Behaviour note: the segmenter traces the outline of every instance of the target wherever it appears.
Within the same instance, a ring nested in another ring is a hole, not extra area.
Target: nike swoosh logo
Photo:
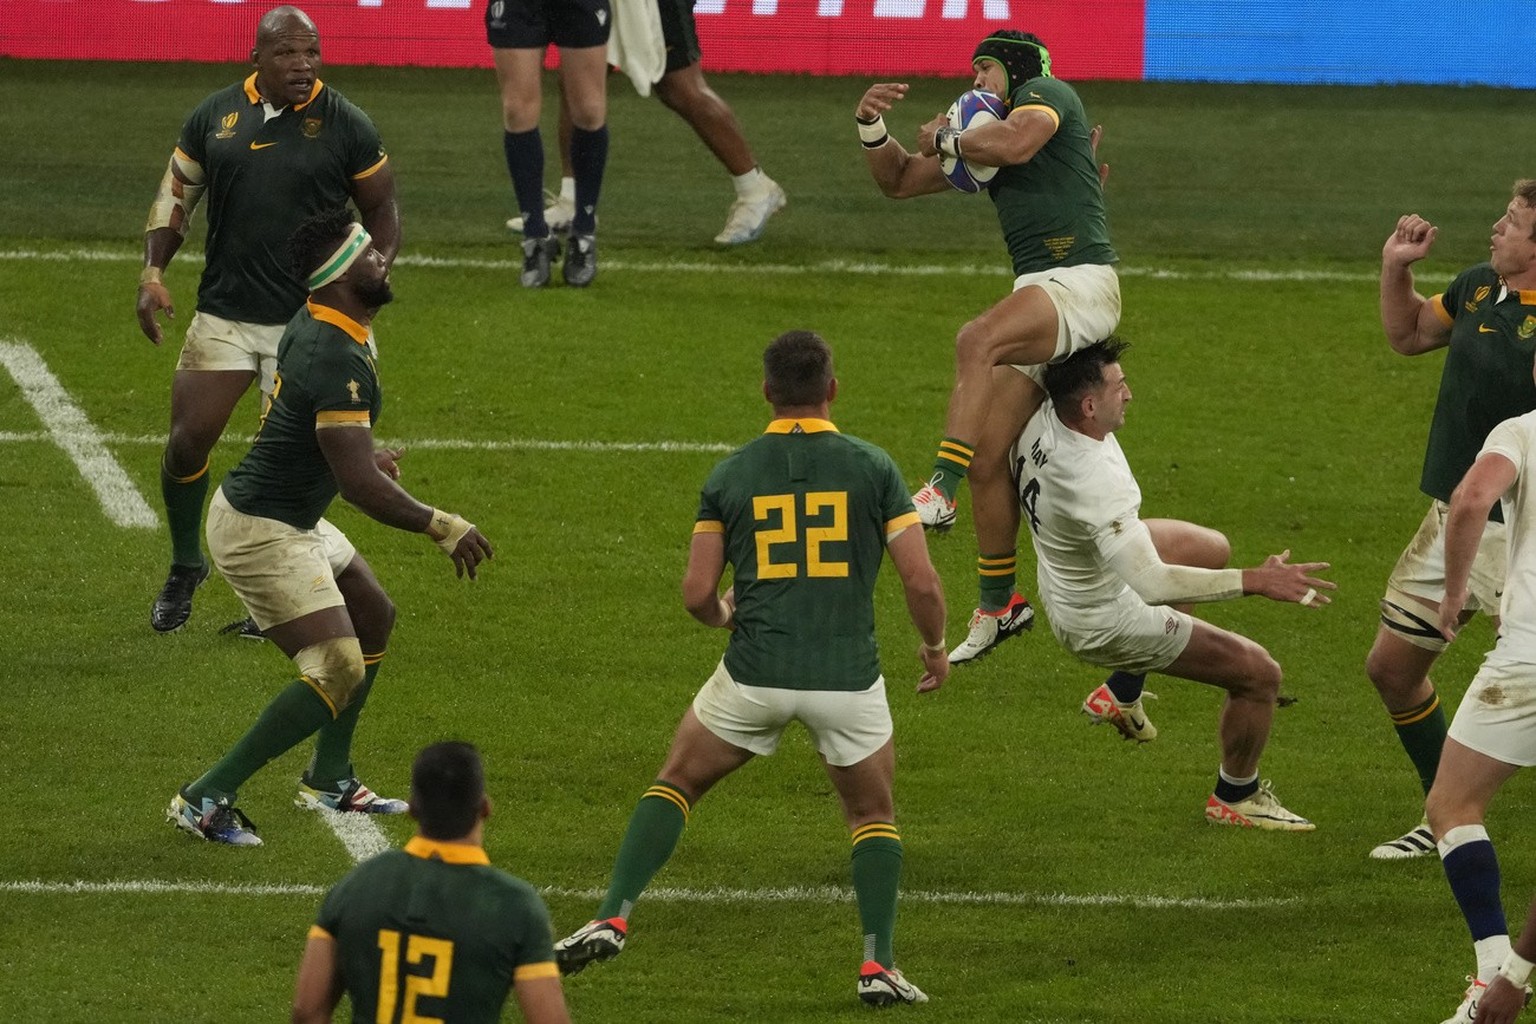
[[[1483,324],[1479,324],[1478,329],[1479,333],[1497,333],[1497,329]]]
[[[271,147],[279,144],[275,142],[263,143],[251,142],[249,148],[254,151]]]

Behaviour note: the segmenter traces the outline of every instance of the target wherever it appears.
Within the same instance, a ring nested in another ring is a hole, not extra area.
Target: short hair
[[[1515,182],[1512,189],[1512,196],[1529,207],[1536,208],[1536,179],[1520,179]],[[1536,241],[1536,225],[1533,225],[1531,240]]]
[[[1061,362],[1048,364],[1044,372],[1044,386],[1054,405],[1060,410],[1070,410],[1084,395],[1104,382],[1103,370],[1106,366],[1118,363],[1121,355],[1130,345],[1115,335],[1111,335],[1073,353]]]
[[[443,741],[424,748],[416,757],[412,769],[410,806],[421,833],[426,838],[445,841],[461,839],[472,831],[478,819],[485,791],[483,766],[479,753],[473,745],[460,741]]]
[[[782,407],[816,405],[826,399],[829,385],[833,377],[833,359],[830,347],[820,335],[810,330],[793,330],[780,335],[765,350],[763,360],[768,399],[773,405]]]
[[[302,283],[331,256],[346,237],[354,220],[349,209],[342,207],[316,213],[300,223],[288,240],[288,256],[291,273]]]

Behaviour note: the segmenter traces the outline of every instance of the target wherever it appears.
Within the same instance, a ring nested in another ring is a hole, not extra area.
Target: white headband
[[[344,274],[371,243],[371,237],[359,222],[353,222],[344,241],[321,265],[307,280],[307,287],[312,292],[332,283]]]

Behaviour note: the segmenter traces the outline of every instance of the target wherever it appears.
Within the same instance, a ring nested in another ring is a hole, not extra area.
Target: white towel
[[[611,0],[612,21],[607,58],[609,63],[623,70],[641,96],[649,96],[652,86],[665,73],[666,55],[659,10],[656,0]]]

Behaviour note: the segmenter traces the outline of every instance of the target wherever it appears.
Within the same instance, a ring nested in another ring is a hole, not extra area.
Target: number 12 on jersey
[[[399,1018],[400,1024],[443,1024],[442,1018],[419,1016],[416,1012],[416,1004],[419,997],[443,997],[448,995],[454,948],[452,940],[408,934],[405,952],[405,964],[418,965],[425,959],[431,959],[431,975],[407,974],[405,980],[404,1004]],[[379,991],[377,1001],[376,1024],[393,1024],[397,1002],[400,996],[401,950],[402,933],[394,930],[380,929],[377,942],[380,953]]]

